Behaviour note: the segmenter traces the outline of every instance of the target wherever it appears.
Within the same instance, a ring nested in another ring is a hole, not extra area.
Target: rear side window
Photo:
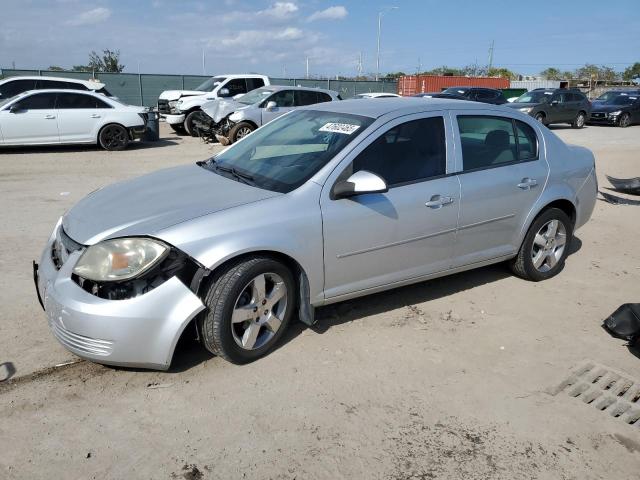
[[[7,99],[14,96],[18,94],[26,91],[35,89],[36,80],[14,80],[0,86],[0,91],[1,99]]]
[[[521,161],[526,161],[536,159],[538,155],[538,143],[537,136],[533,128],[523,122],[502,117],[480,116],[458,116],[458,123],[462,148],[463,162],[463,171],[496,167]]]
[[[246,78],[246,83],[247,91],[250,91],[264,86],[264,80],[260,78],[248,78],[247,80]]]
[[[79,84],[71,82],[60,81],[48,80],[38,80],[36,87],[38,89],[65,89],[88,90],[83,84]]]
[[[90,95],[85,95],[73,93],[59,93],[56,107],[59,109],[85,109],[106,108],[110,107],[103,102]]]
[[[497,95],[496,92],[489,90],[478,90],[476,94],[476,98],[479,100],[492,100],[496,99]]]
[[[19,110],[31,110],[54,109],[55,105],[56,93],[41,93],[32,95],[21,100],[16,104]]]
[[[331,96],[327,94],[322,92],[318,92],[318,103],[327,102],[333,101]]]
[[[295,91],[297,99],[296,100],[296,106],[303,106],[310,105],[318,103],[318,99],[317,92],[301,90]]]
[[[352,174],[362,170],[366,170],[376,174],[383,178],[390,187],[411,183],[446,174],[446,146],[444,124],[443,117],[432,117],[404,123],[392,128],[383,134],[358,155],[350,167],[342,175],[347,177]]]

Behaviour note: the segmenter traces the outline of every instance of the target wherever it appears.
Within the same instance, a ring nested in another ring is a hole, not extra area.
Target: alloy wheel
[[[103,140],[105,148],[110,149],[126,145],[127,142],[126,133],[121,127],[115,126],[107,126],[103,134]]]
[[[250,134],[253,131],[248,127],[243,127],[238,130],[236,134],[236,139],[239,140]]]
[[[563,223],[556,219],[552,219],[543,225],[536,234],[532,246],[531,256],[533,265],[540,272],[547,272],[554,268],[563,256],[566,245],[567,234],[566,229]]]
[[[255,350],[267,344],[275,335],[280,328],[286,313],[288,294],[286,284],[280,276],[274,273],[264,273],[253,278],[245,287],[235,302],[231,320],[232,335],[237,345],[246,350]]]

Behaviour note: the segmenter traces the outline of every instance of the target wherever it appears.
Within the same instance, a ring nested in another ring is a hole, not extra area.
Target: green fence
[[[107,89],[124,103],[134,105],[155,106],[161,92],[167,90],[193,89],[210,77],[208,76],[118,73],[96,73],[96,79],[105,84]],[[395,81],[376,81],[325,80],[270,78],[271,83],[275,85],[289,85],[322,88],[338,91],[343,98],[349,98],[359,93],[372,92],[397,92],[397,85]],[[49,76],[83,79],[89,79],[93,77],[92,72],[79,72],[36,70],[0,69],[0,78],[26,75]]]

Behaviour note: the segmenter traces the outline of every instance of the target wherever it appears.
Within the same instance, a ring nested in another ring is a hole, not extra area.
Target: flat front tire
[[[129,135],[127,129],[118,124],[109,124],[102,128],[99,134],[98,139],[100,146],[106,150],[111,151],[118,151],[123,150],[128,146],[129,140]]]
[[[573,235],[573,223],[564,211],[557,208],[550,208],[543,212],[534,220],[527,233],[516,257],[510,261],[510,267],[517,276],[532,281],[539,281],[548,279],[556,275],[563,269]]]
[[[235,364],[244,364],[255,360],[267,354],[275,347],[287,328],[296,307],[296,293],[294,277],[286,266],[270,257],[254,256],[232,263],[215,275],[203,301],[207,307],[206,313],[200,318],[199,323],[202,341],[207,350]]]

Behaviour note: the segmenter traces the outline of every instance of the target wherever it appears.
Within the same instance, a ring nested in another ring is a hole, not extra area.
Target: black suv
[[[585,95],[578,90],[558,89],[545,89],[541,88],[530,91],[522,95],[512,102],[506,105],[527,114],[546,125],[557,123],[569,123],[574,128],[582,128],[585,124],[589,116],[591,109],[591,104]]]
[[[451,87],[442,91],[442,93],[464,97],[464,99],[483,103],[501,105],[507,103],[507,100],[504,96],[503,92],[495,89],[474,87]]]

